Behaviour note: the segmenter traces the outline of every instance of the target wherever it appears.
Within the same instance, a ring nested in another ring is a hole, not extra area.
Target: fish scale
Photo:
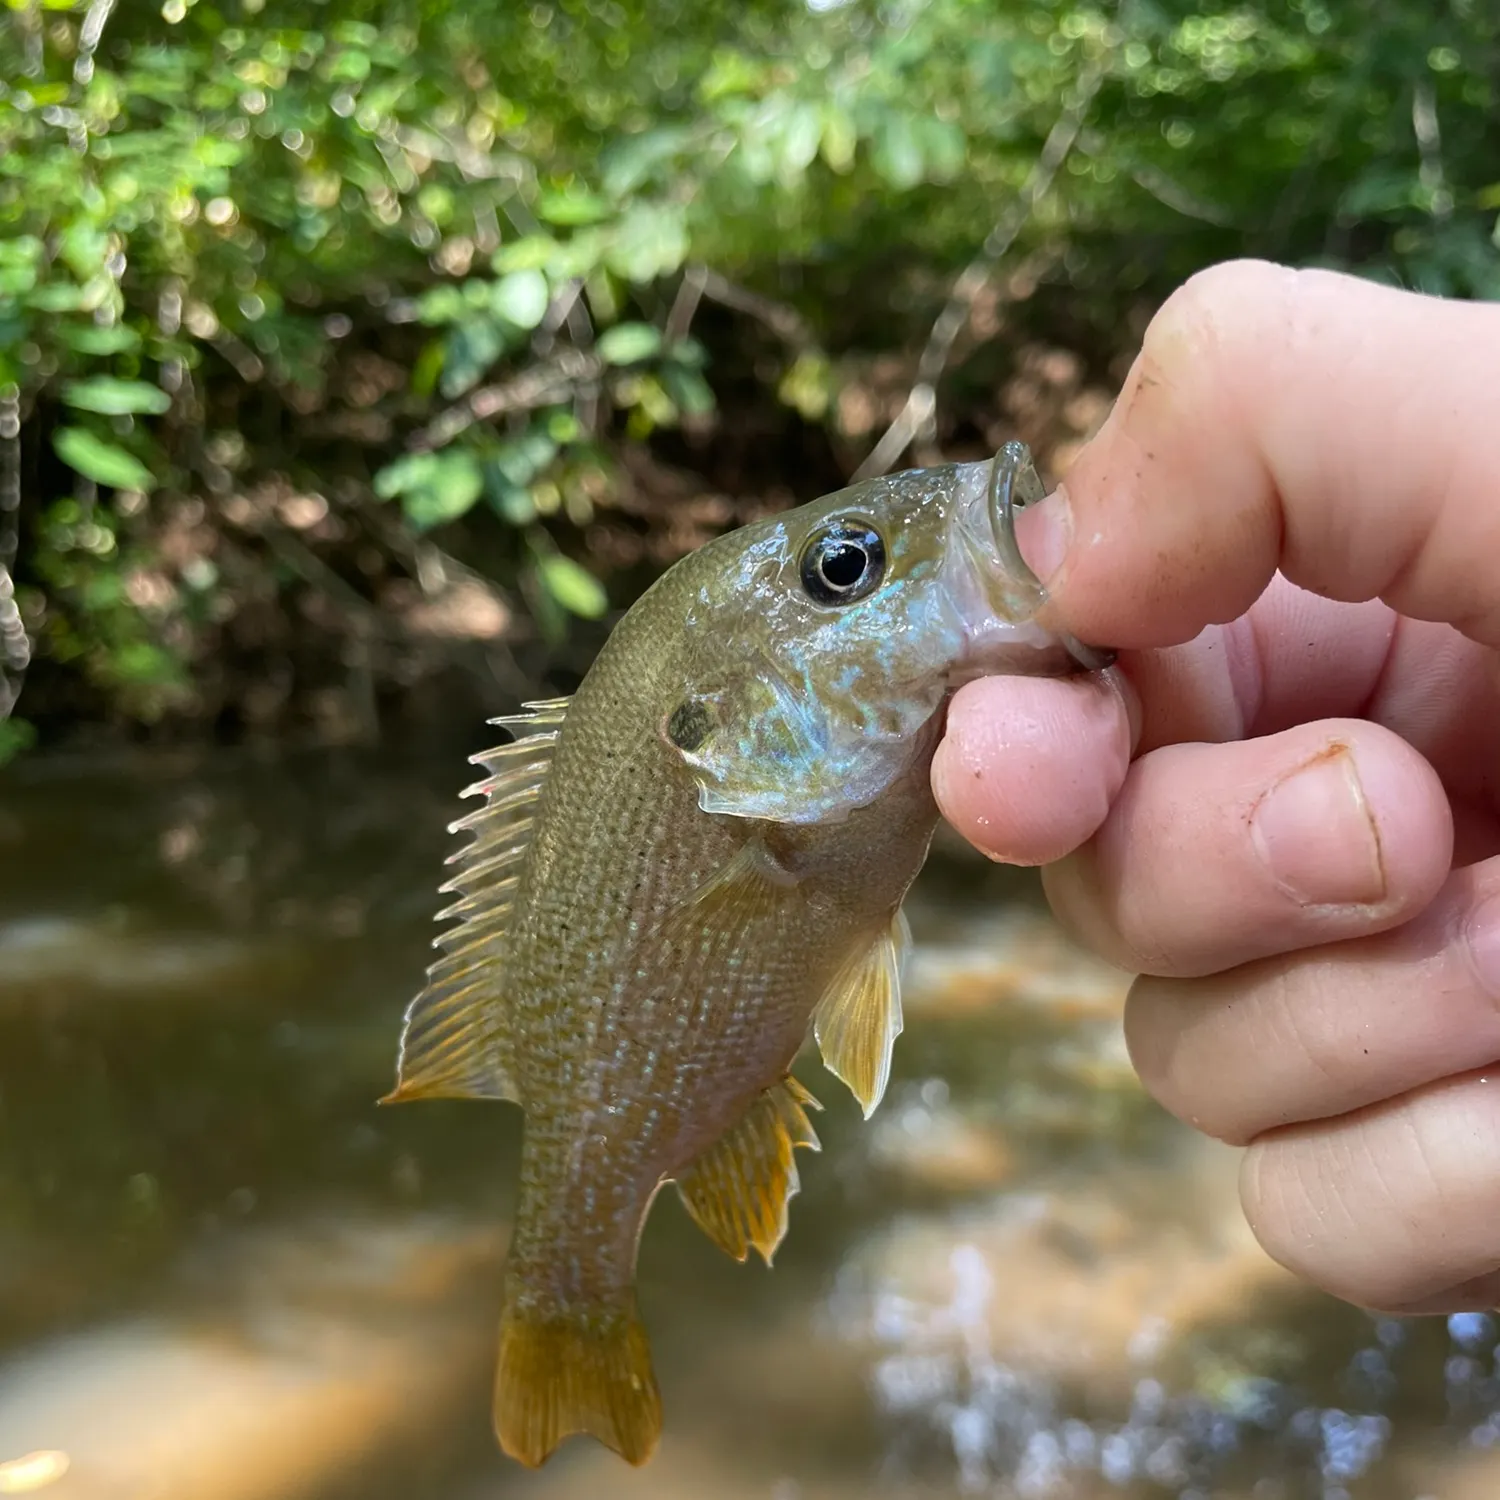
[[[901,900],[924,862],[938,816],[928,777],[949,693],[983,671],[1071,672],[1084,649],[1038,624],[1041,587],[1016,569],[1006,489],[1026,479],[995,460],[875,479],[717,539],[672,567],[621,619],[575,695],[504,721],[520,738],[483,756],[485,806],[456,825],[473,835],[448,888],[462,893],[425,989],[408,1010],[394,1099],[453,1096],[512,1099],[525,1111],[519,1197],[506,1274],[493,1414],[501,1447],[527,1465],[540,1465],[569,1432],[589,1432],[636,1464],[658,1444],[662,1409],[634,1287],[637,1249],[654,1194],[673,1179],[690,1214],[729,1255],[773,1258],[800,1182],[794,1152],[819,1145],[807,1111],[819,1106],[789,1070],[811,1026],[827,1064],[870,1114],[884,1090],[900,1018]]]

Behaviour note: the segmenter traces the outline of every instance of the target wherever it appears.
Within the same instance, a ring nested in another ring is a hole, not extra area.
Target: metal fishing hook
[[[1048,598],[1045,588],[1029,567],[1021,553],[1015,537],[1015,515],[1017,510],[1044,499],[1048,493],[1037,472],[1027,445],[1014,439],[1000,447],[991,464],[988,493],[989,515],[995,542],[1002,561],[1012,574],[1035,588],[1040,605]],[[1113,664],[1117,654],[1112,650],[1092,647],[1063,632],[1059,632],[1060,639],[1074,659],[1087,671],[1103,670]]]

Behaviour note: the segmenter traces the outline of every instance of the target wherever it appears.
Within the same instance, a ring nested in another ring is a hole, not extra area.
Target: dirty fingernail
[[[1303,764],[1272,787],[1253,810],[1251,829],[1253,845],[1279,887],[1289,896],[1305,905],[1364,905],[1377,903],[1386,895],[1386,881],[1378,835],[1352,755],[1343,746]]]

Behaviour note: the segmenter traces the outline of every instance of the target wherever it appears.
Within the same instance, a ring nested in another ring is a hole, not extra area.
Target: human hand
[[[1208,1134],[1245,1146],[1240,1192],[1247,1217],[1268,1253],[1309,1280],[1357,1304],[1397,1312],[1445,1312],[1500,1304],[1500,1050],[1500,330],[1500,306],[1434,300],[1335,275],[1242,261],[1191,280],[1159,312],[1111,416],[1052,498],[1018,518],[1021,548],[1051,590],[1058,619],[1083,641],[1122,648],[1119,666],[1103,680],[984,679],[956,695],[932,774],[947,819],[992,858],[1043,866],[1045,890],[1060,920],[1105,957],[1137,974],[1125,1015],[1130,1053],[1146,1085],[1167,1108]]]

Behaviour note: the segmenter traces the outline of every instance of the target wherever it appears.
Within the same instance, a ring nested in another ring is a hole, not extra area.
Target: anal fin
[[[827,1068],[848,1085],[868,1120],[881,1100],[889,1079],[893,1046],[903,1027],[900,992],[901,971],[911,938],[904,914],[898,909],[890,924],[871,945],[854,956],[836,975],[814,1012],[814,1032]]]
[[[793,1153],[798,1146],[819,1150],[820,1144],[806,1111],[819,1107],[815,1098],[790,1075],[759,1095],[742,1119],[676,1178],[679,1194],[690,1215],[719,1247],[736,1260],[744,1261],[753,1247],[769,1266],[788,1224],[788,1203],[801,1186]]]

